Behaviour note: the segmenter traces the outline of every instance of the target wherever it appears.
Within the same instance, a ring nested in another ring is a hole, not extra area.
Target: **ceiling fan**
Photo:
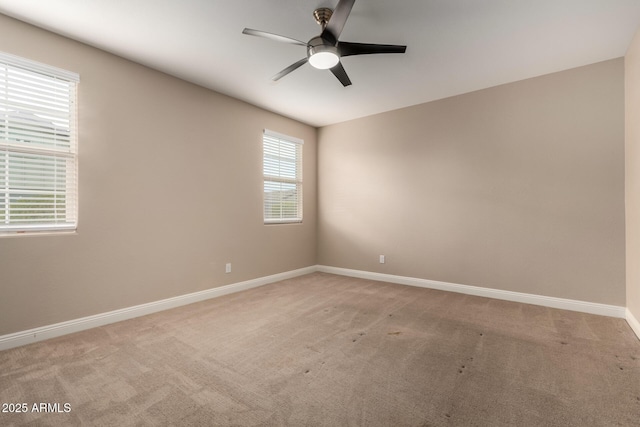
[[[392,53],[402,53],[406,52],[406,46],[396,45],[357,43],[339,41],[339,37],[354,4],[355,0],[339,0],[334,12],[328,8],[320,8],[315,10],[313,15],[317,22],[322,28],[321,34],[311,39],[307,43],[291,38],[263,31],[245,28],[243,34],[267,38],[276,41],[305,46],[307,50],[307,56],[284,69],[271,78],[276,81],[308,62],[314,67],[320,69],[329,69],[345,87],[352,84],[345,70],[340,61],[341,57],[357,55]]]

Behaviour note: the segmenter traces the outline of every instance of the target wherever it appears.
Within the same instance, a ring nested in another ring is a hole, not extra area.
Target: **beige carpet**
[[[232,295],[11,350],[0,352],[0,403],[28,403],[27,414],[0,413],[0,425],[74,425],[117,426],[141,425],[262,426],[274,425],[377,426],[640,426],[640,343],[624,320],[391,284],[317,273]],[[49,409],[63,412],[32,412],[34,403],[50,403]]]

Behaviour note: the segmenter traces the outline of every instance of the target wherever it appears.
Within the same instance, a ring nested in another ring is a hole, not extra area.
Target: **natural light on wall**
[[[76,95],[79,78],[77,74],[0,52],[0,234],[20,233],[44,231],[66,231],[76,229],[78,205],[77,164],[77,108]]]
[[[265,130],[263,136],[264,213],[264,223],[289,223],[302,221],[302,195],[303,191],[302,174],[302,152],[303,140],[274,132],[269,130]]]

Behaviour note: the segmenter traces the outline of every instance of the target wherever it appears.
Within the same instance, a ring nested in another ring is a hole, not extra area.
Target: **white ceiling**
[[[623,56],[640,22],[640,0],[357,0],[340,38],[344,41],[408,45],[406,54],[355,56],[343,58],[343,64],[354,85],[344,88],[328,70],[316,70],[307,64],[275,83],[270,80],[278,71],[306,56],[306,48],[241,34],[244,27],[267,31],[306,41],[321,32],[312,15],[313,10],[320,6],[333,8],[338,0],[0,0],[0,12],[250,103],[315,126],[321,126],[588,64]]]

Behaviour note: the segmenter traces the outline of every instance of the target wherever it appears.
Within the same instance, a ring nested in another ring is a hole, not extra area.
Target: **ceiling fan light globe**
[[[329,69],[335,67],[339,62],[339,57],[336,53],[329,51],[322,51],[312,54],[309,58],[309,62],[314,68],[321,69]]]

